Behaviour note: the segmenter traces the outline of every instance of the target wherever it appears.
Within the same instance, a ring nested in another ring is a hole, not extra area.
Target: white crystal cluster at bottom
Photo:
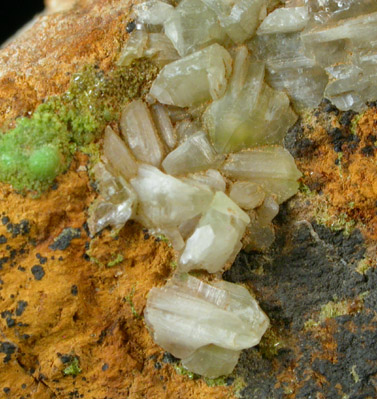
[[[177,274],[163,288],[152,288],[149,294],[145,315],[145,321],[152,331],[154,341],[177,357],[182,359],[182,365],[191,371],[204,376],[212,378],[231,373],[237,363],[241,350],[258,344],[269,325],[269,320],[256,301],[244,287],[224,281],[206,283],[187,274]]]

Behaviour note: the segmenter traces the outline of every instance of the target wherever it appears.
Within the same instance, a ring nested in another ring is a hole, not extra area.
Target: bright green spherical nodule
[[[61,162],[61,155],[59,151],[56,147],[48,146],[43,146],[32,153],[29,159],[29,165],[30,171],[35,177],[40,179],[53,178],[59,173]]]

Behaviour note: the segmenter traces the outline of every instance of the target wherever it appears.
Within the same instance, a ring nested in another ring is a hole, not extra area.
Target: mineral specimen
[[[95,200],[90,221],[91,231],[96,232],[108,224],[120,226],[131,217],[155,233],[164,234],[177,252],[177,268],[174,276],[164,287],[151,289],[145,313],[145,320],[156,342],[177,357],[188,370],[211,377],[231,372],[242,349],[256,345],[268,326],[268,319],[245,288],[224,282],[213,276],[208,284],[187,274],[193,270],[202,270],[218,276],[234,260],[240,249],[263,251],[271,245],[275,236],[273,222],[281,204],[296,193],[300,174],[290,153],[282,147],[284,135],[297,119],[296,111],[316,106],[325,94],[339,109],[362,109],[367,101],[377,98],[376,84],[377,37],[373,29],[377,20],[376,9],[355,6],[356,2],[318,1],[293,1],[280,8],[265,0],[183,0],[175,7],[165,2],[151,0],[135,6],[137,30],[132,33],[119,58],[119,65],[128,65],[137,58],[149,57],[162,67],[146,99],[130,102],[121,113],[120,129],[126,143],[109,127],[105,132],[104,152],[108,162],[99,175],[101,199]],[[117,186],[121,192],[118,198],[108,187]]]
[[[267,317],[247,290],[242,286],[222,281],[209,284],[186,274],[178,274],[162,288],[153,288],[148,297],[147,307],[145,313],[145,320],[152,332],[155,341],[175,356],[183,359],[183,364],[190,369],[208,377],[216,377],[232,370],[238,359],[240,350],[257,344],[270,324]]]

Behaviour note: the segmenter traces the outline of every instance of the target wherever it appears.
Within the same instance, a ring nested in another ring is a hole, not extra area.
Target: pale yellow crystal
[[[135,100],[125,107],[122,113],[120,124],[121,125],[121,129],[126,141],[137,159],[143,162],[153,164],[151,165],[159,166],[163,157],[163,148],[155,127],[149,110],[146,104],[141,100]]]
[[[136,176],[138,168],[138,165],[125,143],[113,130],[109,125],[105,130],[103,151],[105,156],[108,160],[113,168],[119,173],[126,179],[129,179]]]
[[[232,60],[227,50],[218,44],[214,44],[165,66],[153,83],[150,91],[150,95],[161,103],[185,107],[191,106],[211,99],[216,99],[223,95],[226,89],[227,81],[231,72]]]
[[[293,158],[287,150],[279,146],[267,146],[230,155],[222,168],[223,172],[228,176],[237,179],[251,181],[261,186],[267,194],[272,195],[279,204],[285,201],[296,193],[299,185],[297,181],[302,175],[297,168]]]

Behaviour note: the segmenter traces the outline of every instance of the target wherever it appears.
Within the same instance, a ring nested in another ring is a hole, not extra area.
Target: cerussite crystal
[[[211,99],[216,99],[222,96],[226,88],[228,78],[231,72],[232,59],[226,49],[218,44],[214,44],[206,48],[169,64],[164,67],[154,82],[151,89],[150,94],[158,101],[164,104],[176,105],[183,107],[196,105]]]
[[[145,320],[153,335],[155,341],[166,350],[175,356],[183,359],[183,364],[207,377],[216,377],[230,371],[234,366],[242,349],[257,345],[269,325],[269,320],[250,293],[242,286],[223,281],[208,284],[186,274],[176,276],[161,288],[153,288],[149,294],[145,316]]]

